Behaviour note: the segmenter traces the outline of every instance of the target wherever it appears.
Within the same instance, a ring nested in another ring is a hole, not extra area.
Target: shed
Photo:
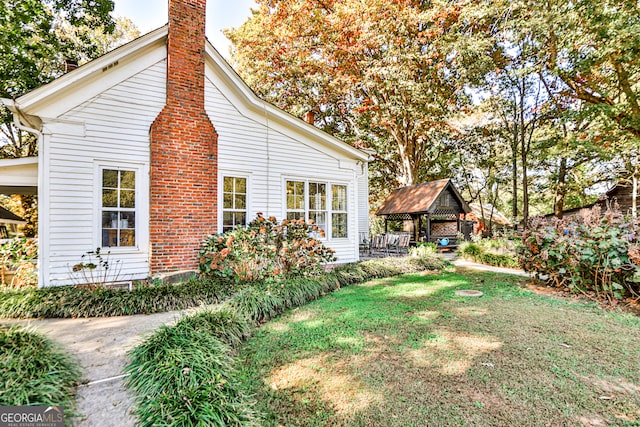
[[[381,216],[385,217],[385,231],[387,230],[389,221],[402,221],[409,224],[415,241],[435,242],[443,238],[455,239],[459,231],[467,237],[471,232],[471,225],[464,218],[471,210],[449,178],[424,183],[398,188],[390,194],[375,214]]]
[[[471,219],[478,222],[474,228],[474,234],[480,233],[486,230],[491,231],[496,226],[503,228],[513,227],[512,223],[506,216],[490,203],[485,203],[474,202],[468,204],[472,211],[467,217],[467,219]]]

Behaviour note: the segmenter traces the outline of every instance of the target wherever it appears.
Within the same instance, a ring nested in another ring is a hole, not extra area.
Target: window
[[[134,170],[106,169],[102,170],[102,194],[101,211],[102,247],[131,247],[136,246],[136,174]]]
[[[223,233],[228,231],[247,225],[247,178],[239,177],[231,177],[225,176],[223,179]]]
[[[305,218],[305,182],[299,181],[286,181],[286,218],[290,220],[301,218]]]
[[[331,238],[347,238],[347,187],[344,185],[332,185],[332,217]]]
[[[324,230],[327,236],[334,238],[347,238],[348,213],[347,202],[347,186],[328,183],[298,180],[287,180],[285,184],[286,194],[286,218],[290,220],[301,218],[314,221],[314,224]]]
[[[326,204],[326,184],[310,182],[308,185],[309,187],[309,199],[308,203],[309,209],[309,220],[313,220],[314,224],[323,230],[327,231],[326,212],[327,207]]]

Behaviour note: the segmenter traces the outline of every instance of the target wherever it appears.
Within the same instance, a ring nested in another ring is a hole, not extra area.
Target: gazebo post
[[[415,243],[419,242],[420,234],[422,227],[422,215],[418,214],[418,225],[416,230],[414,230],[414,240],[417,242]]]
[[[385,216],[385,236],[388,232],[388,216],[389,215]]]
[[[430,240],[431,224],[431,220],[430,213],[427,213],[427,218],[426,233],[425,237],[427,244]]]

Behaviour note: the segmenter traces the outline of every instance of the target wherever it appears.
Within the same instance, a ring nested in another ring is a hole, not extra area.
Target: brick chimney
[[[217,134],[204,108],[205,24],[205,12],[206,0],[169,0],[169,21],[168,28],[166,105],[152,124],[150,130],[150,241],[151,245],[150,268],[152,274],[198,269],[197,255],[203,238],[216,231],[217,203]]]
[[[303,120],[308,123],[312,125],[314,125],[315,121],[315,114],[312,110],[305,112],[303,116]]]

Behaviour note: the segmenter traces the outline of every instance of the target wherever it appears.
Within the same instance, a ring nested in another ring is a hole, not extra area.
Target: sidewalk
[[[184,312],[175,311],[148,315],[140,315],[98,318],[65,319],[17,320],[0,319],[1,323],[31,327],[62,345],[68,352],[74,356],[81,366],[84,383],[79,386],[76,398],[78,405],[77,411],[81,416],[74,425],[86,427],[126,427],[135,425],[135,419],[130,413],[134,401],[124,387],[122,371],[127,362],[126,353],[143,340],[146,334],[165,324],[171,323],[180,318]]]
[[[454,258],[452,261],[454,265],[458,268],[466,268],[481,271],[486,271],[507,274],[515,275],[525,277],[532,277],[532,275],[522,270],[492,266],[476,263],[459,258]]]

